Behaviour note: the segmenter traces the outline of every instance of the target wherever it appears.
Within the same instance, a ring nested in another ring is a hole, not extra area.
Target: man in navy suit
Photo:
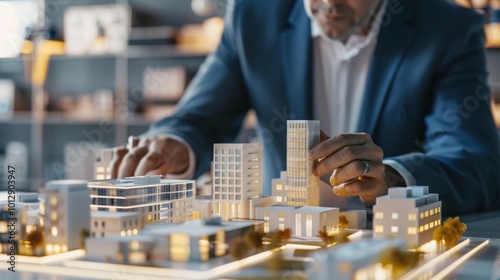
[[[323,132],[322,143],[309,152],[310,159],[323,159],[312,169],[315,175],[329,177],[333,193],[342,196],[356,196],[368,205],[373,204],[378,196],[386,194],[389,187],[400,185],[429,185],[431,192],[440,194],[445,215],[474,212],[500,207],[500,145],[489,107],[490,97],[486,73],[482,16],[444,0],[254,0],[230,2],[220,45],[207,59],[192,82],[174,114],[154,124],[148,133],[130,147],[117,148],[112,165],[114,177],[150,174],[167,174],[182,177],[197,176],[209,169],[213,143],[233,142],[249,109],[256,111],[260,141],[264,144],[264,192],[269,195],[271,178],[276,178],[285,167],[286,131],[286,119],[320,119]]]

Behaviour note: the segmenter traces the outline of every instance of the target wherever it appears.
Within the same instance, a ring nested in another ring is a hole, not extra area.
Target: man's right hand
[[[112,178],[123,178],[132,176],[153,175],[182,174],[189,168],[189,150],[185,144],[168,136],[158,136],[138,139],[136,137],[128,147],[123,146],[115,148],[113,158],[110,164]]]

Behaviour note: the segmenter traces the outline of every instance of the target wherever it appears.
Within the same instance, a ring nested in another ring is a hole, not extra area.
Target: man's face
[[[345,40],[352,34],[369,22],[374,14],[377,6],[382,0],[306,0],[306,9],[309,9],[314,19],[326,36],[334,40]]]

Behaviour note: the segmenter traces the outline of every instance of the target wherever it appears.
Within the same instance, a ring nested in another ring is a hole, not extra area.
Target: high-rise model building
[[[250,218],[251,214],[250,204],[250,200],[255,199],[259,199],[262,195],[262,144],[214,144],[213,177],[213,214],[221,216],[225,220],[229,220],[235,218]]]
[[[179,180],[161,179],[161,176],[137,176],[132,178],[89,182],[88,186],[91,190],[91,211],[98,211],[125,212],[139,212],[141,215],[142,223],[145,224],[162,222],[167,223],[183,222],[192,219],[192,205],[195,195],[195,180]]]
[[[87,186],[87,182],[79,180],[61,180],[57,181],[51,181],[46,184],[45,191],[45,198],[44,207],[45,215],[42,221],[44,227],[45,237],[45,250],[47,254],[59,253],[77,249],[83,247],[83,237],[89,232],[90,220],[90,192]]]
[[[320,143],[320,121],[309,121],[301,120],[299,121],[287,121],[287,144],[286,181],[285,190],[287,194],[284,198],[283,203],[295,206],[319,206],[319,178],[312,174],[312,168],[315,162],[308,159],[307,155],[309,150]]]
[[[385,238],[389,236],[400,239],[404,239],[410,248],[416,247],[432,240],[433,229],[441,224],[441,203],[438,199],[438,194],[429,194],[428,186],[415,186],[404,188],[390,188],[388,195],[377,198],[376,204],[373,208],[374,215],[373,222],[373,238]]]

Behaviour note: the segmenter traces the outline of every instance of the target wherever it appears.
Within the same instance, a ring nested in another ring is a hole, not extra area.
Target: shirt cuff
[[[169,137],[180,142],[186,146],[188,150],[189,156],[189,164],[187,169],[184,173],[178,174],[167,174],[164,179],[192,179],[195,173],[196,161],[196,157],[194,152],[191,146],[182,138],[176,135],[170,134],[164,134],[164,135]]]
[[[384,161],[383,159],[383,164],[388,165],[395,169],[401,175],[404,180],[406,184],[406,186],[413,186],[417,185],[417,182],[415,178],[403,165],[396,161],[391,159],[385,159]]]

